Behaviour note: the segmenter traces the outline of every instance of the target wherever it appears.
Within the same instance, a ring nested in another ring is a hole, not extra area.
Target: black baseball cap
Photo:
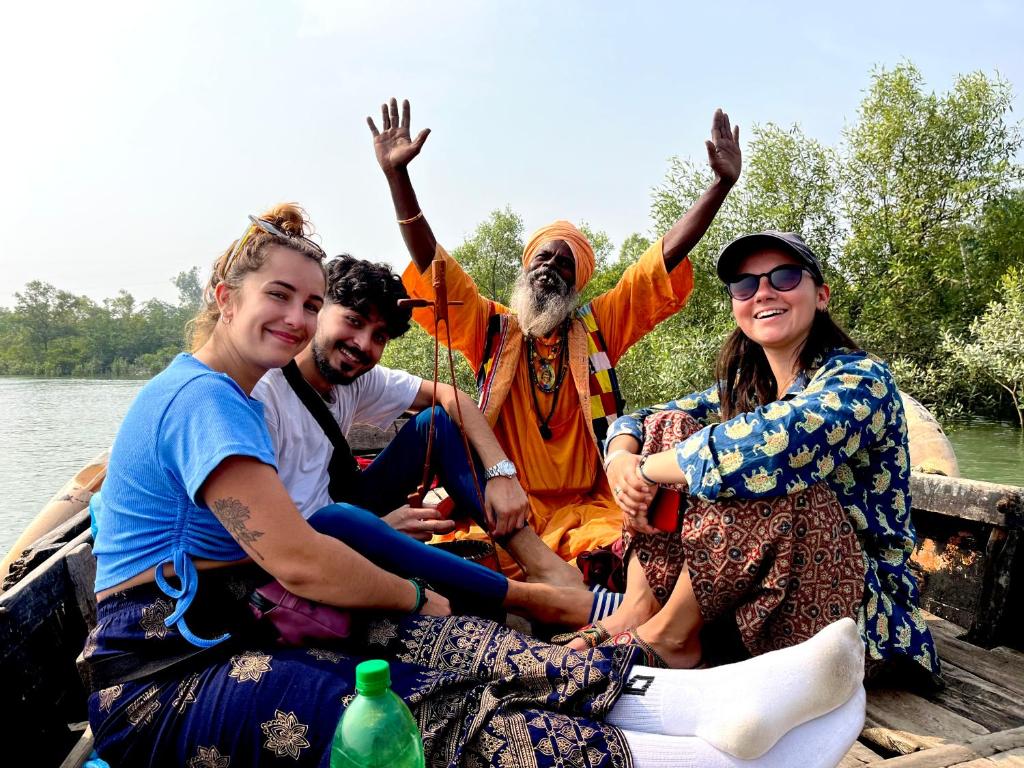
[[[744,257],[759,250],[776,249],[790,254],[806,266],[818,284],[824,284],[820,261],[798,233],[768,230],[762,232],[738,237],[725,246],[718,256],[716,268],[718,276],[724,283],[734,276],[735,265]]]

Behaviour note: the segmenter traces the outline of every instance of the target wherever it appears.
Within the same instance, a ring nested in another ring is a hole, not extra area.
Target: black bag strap
[[[348,442],[323,399],[304,378],[293,359],[281,369],[285,378],[302,403],[317,422],[333,446],[334,450],[328,466],[329,485],[328,490],[331,500],[343,502],[346,488],[352,488],[352,481],[358,473],[359,469]]]

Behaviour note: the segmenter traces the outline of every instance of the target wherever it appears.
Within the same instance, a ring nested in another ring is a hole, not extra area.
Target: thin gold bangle
[[[422,210],[415,215],[409,218],[405,219],[400,219],[396,221],[400,225],[407,225],[412,223],[424,217]]]

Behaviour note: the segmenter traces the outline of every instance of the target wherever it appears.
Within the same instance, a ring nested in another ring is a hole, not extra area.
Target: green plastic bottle
[[[356,669],[356,697],[342,715],[335,732],[331,752],[330,768],[424,768],[425,763],[422,739],[417,725],[408,707],[390,688],[390,668],[385,660],[369,660],[359,664]]]

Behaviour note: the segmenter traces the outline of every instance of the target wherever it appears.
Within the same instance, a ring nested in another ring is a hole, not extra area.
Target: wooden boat
[[[1024,488],[914,472],[912,479],[913,517],[921,540],[913,557],[929,621],[943,665],[944,690],[926,695],[881,687],[869,692],[866,724],[860,738],[840,764],[841,768],[980,768],[1024,766],[1024,641],[1014,616],[1024,605],[1024,543]],[[70,768],[81,766],[93,747],[86,721],[86,690],[74,663],[97,616],[93,591],[95,569],[87,511],[83,510],[34,545],[19,562],[23,578],[0,596],[0,721],[10,736],[1,748],[4,764]],[[385,433],[360,433],[350,440],[356,450],[373,451],[389,438]]]

